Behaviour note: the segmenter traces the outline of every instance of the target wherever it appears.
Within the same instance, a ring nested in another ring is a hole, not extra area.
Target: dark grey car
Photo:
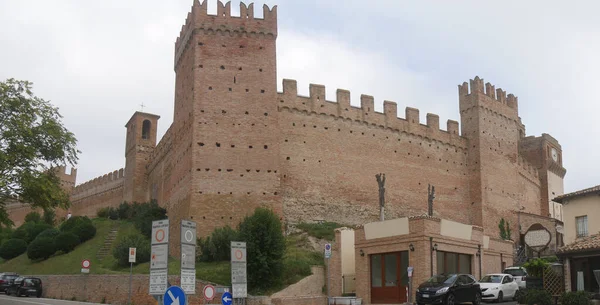
[[[10,272],[3,272],[5,273],[0,273],[0,292],[2,292],[6,293],[7,288],[10,287],[16,278],[19,277],[19,274]]]

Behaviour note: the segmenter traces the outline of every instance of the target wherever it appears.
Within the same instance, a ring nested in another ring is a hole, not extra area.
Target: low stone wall
[[[43,282],[43,297],[68,300],[72,300],[119,305],[123,305],[127,304],[129,288],[129,275],[85,275],[39,275]],[[149,279],[149,275],[132,275],[132,304],[139,305],[154,305],[158,304],[154,297],[148,294]],[[190,297],[188,305],[201,304],[205,304],[202,296],[203,286],[211,283],[197,281],[196,288],[196,295]],[[179,276],[172,275],[168,277],[171,285],[180,285]],[[220,295],[219,293],[211,303],[220,304]]]
[[[306,297],[294,297],[276,298],[272,298],[271,304],[276,305],[327,305],[327,296],[308,296]]]

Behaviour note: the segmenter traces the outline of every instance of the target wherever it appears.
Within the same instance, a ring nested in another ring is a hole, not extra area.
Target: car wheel
[[[446,305],[454,305],[455,303],[455,298],[453,294],[448,294],[446,298]]]
[[[480,305],[481,303],[481,294],[478,292],[476,292],[475,296],[475,300],[471,303],[474,305]]]
[[[500,303],[504,302],[503,301],[503,293],[501,290],[498,294],[497,302]]]

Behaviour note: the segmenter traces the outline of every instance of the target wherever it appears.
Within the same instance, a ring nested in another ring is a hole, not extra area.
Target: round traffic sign
[[[243,258],[243,254],[241,250],[237,249],[235,252],[235,255],[236,259],[241,260]]]
[[[213,299],[215,295],[215,290],[214,286],[210,285],[206,285],[203,289],[203,292],[205,300],[209,301],[213,300]]]
[[[331,244],[326,244],[325,247],[326,250],[330,250],[331,248]]]
[[[187,242],[192,242],[193,238],[193,232],[190,230],[186,230],[184,237]]]
[[[155,234],[155,238],[157,242],[161,242],[163,241],[165,237],[165,233],[163,229],[158,229],[160,230],[157,230]]]
[[[82,266],[83,268],[88,269],[90,266],[90,261],[86,259],[82,261]]]

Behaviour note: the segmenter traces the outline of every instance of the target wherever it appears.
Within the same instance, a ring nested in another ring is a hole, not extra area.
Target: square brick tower
[[[198,222],[198,235],[205,235],[213,231],[215,223],[235,226],[258,206],[267,206],[281,214],[281,200],[279,176],[279,134],[276,83],[276,53],[277,19],[276,8],[263,7],[263,19],[254,17],[253,5],[240,4],[240,16],[231,16],[230,1],[225,5],[219,1],[216,15],[208,15],[207,10],[207,0],[202,3],[195,1],[175,45],[176,94],[173,129],[182,131],[183,142],[178,149],[182,151],[182,164],[189,163],[191,170],[185,186],[179,192],[182,196],[172,196],[171,204],[178,200],[189,203],[179,217],[191,218]],[[187,165],[177,165],[185,172]]]

